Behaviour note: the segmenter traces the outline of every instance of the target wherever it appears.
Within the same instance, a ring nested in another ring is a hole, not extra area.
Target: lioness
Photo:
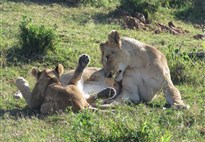
[[[20,90],[30,109],[35,109],[40,108],[40,112],[50,114],[61,110],[65,110],[69,105],[73,111],[77,111],[81,110],[85,108],[90,108],[90,105],[94,105],[97,98],[102,98],[100,99],[106,100],[110,98],[115,95],[115,90],[112,88],[104,88],[108,86],[111,86],[112,82],[106,81],[104,77],[100,82],[95,80],[95,73],[102,74],[97,72],[95,68],[90,68],[86,70],[88,72],[83,74],[83,72],[89,62],[89,56],[83,54],[79,59],[77,67],[73,73],[72,71],[64,76],[64,83],[66,82],[65,79],[67,79],[67,85],[62,85],[60,78],[64,71],[64,67],[60,64],[54,69],[44,69],[42,72],[35,68],[32,69],[32,74],[36,79],[37,81],[32,92],[30,92],[29,84],[24,78],[20,77],[16,80],[16,87]],[[94,93],[98,90],[102,90],[100,92],[95,94],[91,96],[86,93],[90,93],[88,89],[84,94],[83,90],[86,90],[84,84],[88,85]],[[84,81],[88,84],[82,82]],[[94,85],[93,87],[92,82]],[[99,80],[99,75],[98,78]]]
[[[121,38],[117,31],[112,31],[108,36],[108,40],[104,43],[100,43],[101,55],[101,61],[103,65],[103,69],[107,77],[110,78],[114,77],[115,81],[121,85],[121,89],[118,97],[115,102],[119,102],[130,101],[134,103],[147,102],[152,101],[158,92],[162,89],[164,94],[166,98],[167,103],[176,108],[187,108],[188,106],[182,101],[180,93],[177,88],[173,84],[170,75],[170,71],[165,57],[160,51],[153,47],[149,45],[143,43],[134,39],[125,37]]]

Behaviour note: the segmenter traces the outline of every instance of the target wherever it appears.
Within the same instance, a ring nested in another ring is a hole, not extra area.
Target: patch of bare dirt
[[[162,32],[166,32],[170,33],[174,35],[184,34],[185,33],[189,33],[189,31],[185,30],[184,31],[181,27],[177,27],[173,24],[174,23],[170,21],[169,23],[168,21],[168,25],[165,25],[161,23],[157,23],[157,29],[153,32],[156,34],[158,34]]]
[[[159,23],[153,24],[151,26],[151,21],[146,18],[142,13],[137,12],[131,15],[129,12],[123,10],[118,12],[118,16],[121,17],[121,21],[118,19],[112,19],[112,22],[116,23],[121,24],[123,28],[128,29],[137,30],[146,30],[153,31],[155,35],[156,34],[165,33],[169,33],[175,35],[182,35],[187,33],[191,33],[188,30],[184,29],[181,27],[177,26],[171,21],[167,23],[167,25],[163,23]],[[195,39],[200,40],[204,40],[205,38],[205,25],[199,25],[195,24],[194,27],[198,29],[202,29],[202,31],[204,30],[203,34],[197,34],[192,37]]]
[[[123,21],[123,28],[128,29],[139,29],[148,30],[149,28],[149,24],[144,15],[138,12],[137,12],[132,15],[131,16],[128,12],[124,11],[121,11],[120,13],[120,17],[122,17]]]
[[[205,127],[200,129],[200,133],[203,135],[205,135]]]
[[[205,34],[197,34],[193,36],[193,38],[199,40],[200,39],[204,40],[205,38]]]

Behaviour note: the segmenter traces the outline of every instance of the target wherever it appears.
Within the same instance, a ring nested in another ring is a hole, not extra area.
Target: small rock
[[[193,38],[196,39],[205,39],[205,34],[196,34],[198,35],[194,35]]]
[[[154,31],[154,34],[160,34],[162,32],[158,29]]]
[[[205,127],[200,129],[200,133],[203,135],[205,135]]]
[[[126,28],[133,29],[139,29],[140,27],[140,21],[139,20],[135,18],[130,16],[126,16],[124,19],[125,25]]]
[[[145,24],[146,22],[145,16],[142,14],[138,12],[137,11],[134,15],[134,17],[135,17],[141,21],[141,22]]]

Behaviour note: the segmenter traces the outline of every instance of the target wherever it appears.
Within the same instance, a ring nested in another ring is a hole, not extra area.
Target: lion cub
[[[81,89],[79,88],[78,84],[81,79],[84,70],[88,64],[89,62],[89,56],[87,55],[82,55],[79,59],[78,64],[72,76],[67,85],[63,85],[61,82],[60,78],[64,71],[64,67],[60,64],[54,69],[45,69],[42,71],[37,70],[39,69],[33,68],[32,70],[32,74],[36,79],[37,81],[32,92],[30,92],[30,89],[28,83],[24,78],[20,77],[16,80],[16,85],[19,90],[20,90],[30,109],[36,109],[40,108],[40,111],[43,113],[49,114],[60,111],[64,111],[67,107],[71,107],[71,108],[74,112],[85,109],[86,108],[92,108],[91,105],[93,105],[98,97],[106,100],[115,95],[115,90],[112,88],[106,88],[98,93],[95,94],[86,98],[85,98],[83,93]]]

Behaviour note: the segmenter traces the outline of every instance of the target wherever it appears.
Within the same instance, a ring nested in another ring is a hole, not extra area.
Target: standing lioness
[[[187,108],[187,105],[185,105],[181,98],[180,92],[178,90],[173,84],[170,75],[170,71],[165,56],[159,51],[155,48],[149,45],[147,45],[141,42],[131,38],[121,38],[117,31],[112,31],[108,36],[108,40],[104,43],[100,43],[101,53],[101,60],[103,67],[106,76],[110,78],[114,77],[115,81],[121,83],[121,91],[119,92],[119,96],[116,100],[117,102],[130,101],[135,103],[152,101],[156,95],[158,91],[162,89],[168,103],[169,104],[177,108]]]

